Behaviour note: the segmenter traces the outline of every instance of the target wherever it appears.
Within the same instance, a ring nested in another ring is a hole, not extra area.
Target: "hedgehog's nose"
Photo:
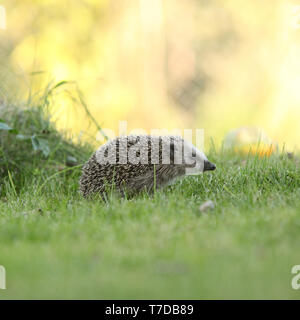
[[[204,161],[204,170],[202,171],[212,171],[216,169],[216,165],[208,161]]]

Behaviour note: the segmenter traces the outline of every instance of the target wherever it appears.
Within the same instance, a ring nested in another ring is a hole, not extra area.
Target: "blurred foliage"
[[[184,1],[156,0],[5,0],[1,2],[7,13],[7,30],[0,32],[1,73],[0,78],[0,99],[7,100],[9,92],[20,96],[30,88],[34,93],[50,81],[75,80],[86,97],[86,103],[97,122],[107,128],[117,129],[119,120],[128,120],[128,129],[141,128],[148,130],[152,128],[205,128],[207,138],[211,136],[220,143],[225,134],[233,128],[243,126],[256,126],[264,129],[273,140],[291,146],[299,145],[300,131],[299,125],[300,107],[299,76],[300,66],[298,55],[300,48],[297,6],[300,1],[279,0],[265,1],[258,0],[248,1],[228,0],[224,1],[208,0],[188,0]],[[84,110],[78,110],[74,113],[73,102],[65,92],[58,95],[54,114],[60,128],[71,129],[73,133],[85,132],[94,135],[95,125],[83,120]],[[10,79],[11,72],[19,76],[24,88],[23,93]]]
[[[277,151],[279,151],[277,144],[270,140],[265,133],[257,128],[253,127],[242,127],[235,130],[230,131],[226,136],[224,140],[224,148],[234,150],[235,153],[239,153],[248,155],[251,154],[257,155],[260,157],[270,156]]]

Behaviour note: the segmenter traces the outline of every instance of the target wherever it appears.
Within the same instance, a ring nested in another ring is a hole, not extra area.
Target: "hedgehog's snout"
[[[216,165],[207,160],[205,160],[204,163],[204,170],[202,171],[212,171],[216,169]]]

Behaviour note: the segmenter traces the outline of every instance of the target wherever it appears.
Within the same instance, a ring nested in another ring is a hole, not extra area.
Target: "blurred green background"
[[[227,0],[222,1],[206,0],[59,0],[5,0],[0,2],[6,11],[7,29],[0,31],[0,84],[0,101],[6,101],[10,96],[24,98],[28,91],[35,92],[51,80],[58,82],[64,80],[75,81],[83,92],[90,110],[100,125],[106,128],[117,129],[119,120],[128,120],[128,129],[139,128],[149,130],[153,128],[205,128],[206,138],[213,137],[217,144],[221,142],[225,135],[230,129],[243,126],[256,126],[263,129],[271,139],[292,149],[299,146],[300,130],[299,122],[300,112],[300,92],[299,88],[300,66],[299,54],[300,48],[299,9],[300,1],[275,0],[269,1],[253,0],[249,1]],[[65,92],[58,92],[53,110],[59,128],[70,130],[76,135],[91,132],[93,124],[83,120],[84,110],[73,110],[73,104]],[[70,84],[68,90],[72,91],[74,85]]]

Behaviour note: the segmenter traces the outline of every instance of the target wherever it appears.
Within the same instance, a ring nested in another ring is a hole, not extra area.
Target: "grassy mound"
[[[93,150],[91,146],[86,143],[74,143],[70,137],[58,131],[51,119],[50,113],[48,108],[49,104],[48,98],[50,89],[33,103],[21,104],[4,103],[0,104],[0,178],[2,182],[0,192],[0,196],[4,195],[4,186],[10,185],[14,192],[18,192],[26,183],[29,183],[37,177],[48,177],[58,171],[64,170],[67,167],[77,166],[83,163],[89,156]],[[72,171],[78,176],[80,169]]]

